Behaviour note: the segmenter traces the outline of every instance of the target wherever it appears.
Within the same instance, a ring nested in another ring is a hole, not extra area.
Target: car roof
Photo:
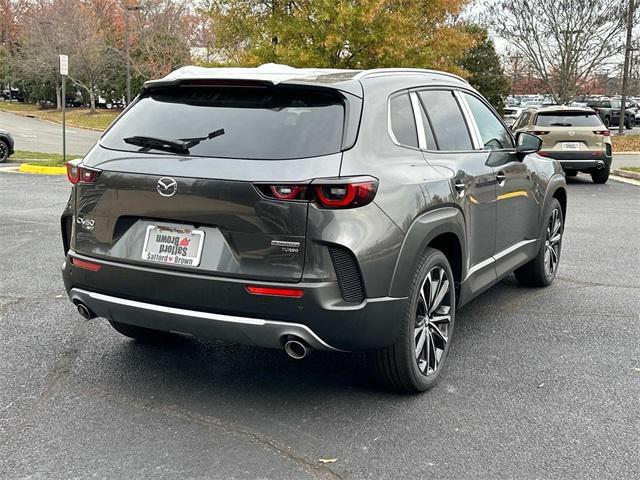
[[[395,76],[399,77],[421,75],[437,76],[449,83],[458,83],[467,87],[469,86],[468,82],[459,76],[446,72],[424,69],[402,68],[386,68],[365,70],[347,69],[305,68],[296,68],[286,65],[270,63],[253,68],[235,67],[209,68],[192,66],[183,67],[168,74],[164,78],[145,82],[143,89],[173,85],[191,81],[223,80],[255,81],[275,85],[285,83],[304,84],[322,86],[331,86],[357,94],[359,88],[349,87],[350,83],[359,83],[368,79],[384,76]]]
[[[556,106],[549,106],[545,107],[535,110],[539,113],[578,113],[593,114],[597,113],[593,109],[585,107]]]

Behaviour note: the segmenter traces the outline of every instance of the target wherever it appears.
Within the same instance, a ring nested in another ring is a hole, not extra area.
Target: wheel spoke
[[[444,323],[449,324],[451,320],[451,315],[445,314],[447,315],[442,315],[434,316],[429,319],[429,323],[431,323],[435,325]]]
[[[436,295],[428,313],[430,315],[438,309],[449,289],[449,281],[445,278],[440,284],[439,290]]]
[[[418,359],[420,358],[423,349],[424,349],[426,337],[426,330],[425,328],[421,328],[419,333],[419,337],[417,341],[416,342],[415,354]]]
[[[561,238],[561,235],[558,233],[556,233],[553,237],[549,239],[550,244],[554,245],[555,244],[559,242]]]
[[[437,367],[439,360],[439,356],[438,358],[433,336],[429,331],[428,337],[430,354],[431,358],[432,369],[434,372],[437,368]]]
[[[430,322],[429,325],[431,327],[431,331],[433,335],[441,340],[443,350],[448,340],[446,334],[442,332],[442,330],[436,325]]]

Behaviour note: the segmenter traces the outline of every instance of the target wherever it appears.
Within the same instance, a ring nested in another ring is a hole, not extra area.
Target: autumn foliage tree
[[[278,62],[300,67],[366,68],[383,67],[427,67],[462,73],[458,61],[467,49],[473,45],[475,39],[456,21],[468,0],[246,0],[209,0],[209,10],[215,29],[216,47],[223,53],[226,63],[253,66],[267,62]]]

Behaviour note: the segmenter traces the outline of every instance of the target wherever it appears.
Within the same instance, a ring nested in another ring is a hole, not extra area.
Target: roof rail
[[[468,84],[468,81],[461,77],[452,73],[435,70],[414,68],[380,68],[378,69],[372,69],[363,71],[354,76],[354,79],[358,79],[358,80],[370,77],[379,76],[387,74],[396,74],[400,73],[415,74],[435,74],[450,77]]]

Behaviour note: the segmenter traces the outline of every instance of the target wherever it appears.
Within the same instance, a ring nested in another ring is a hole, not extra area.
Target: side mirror
[[[529,133],[523,132],[519,132],[516,136],[516,149],[518,153],[523,155],[532,154],[537,152],[541,149],[542,145],[542,140],[538,137]]]

